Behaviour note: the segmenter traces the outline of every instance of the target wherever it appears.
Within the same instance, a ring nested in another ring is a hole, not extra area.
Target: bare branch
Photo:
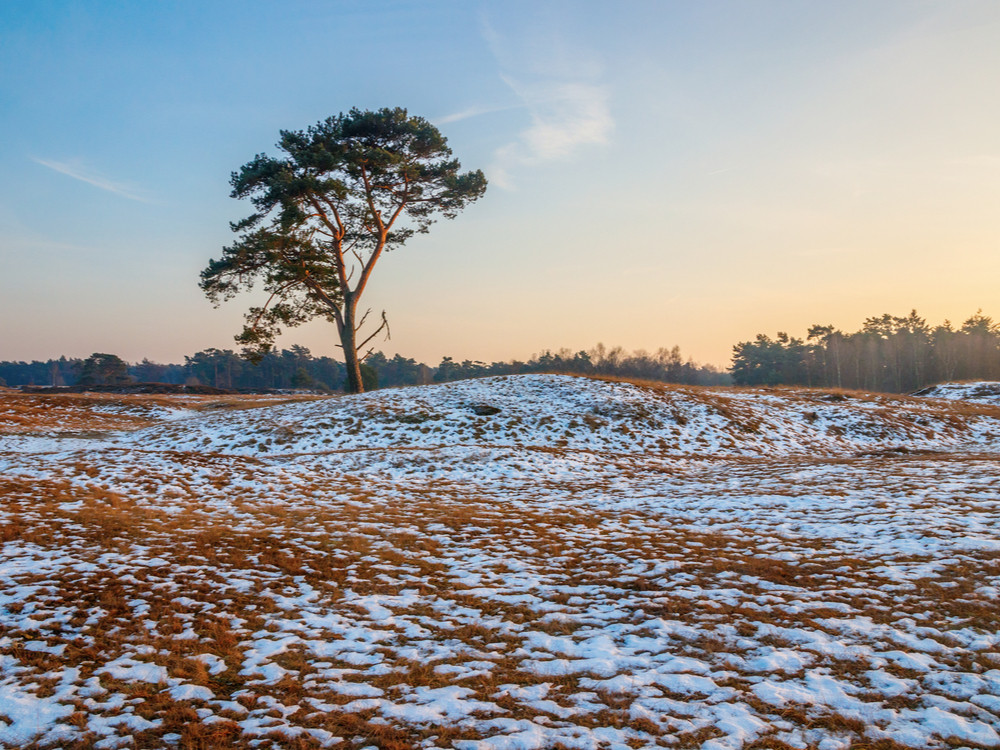
[[[357,346],[358,349],[362,348],[385,328],[387,332],[385,340],[391,340],[391,333],[385,311],[382,311],[382,324],[367,338]]]
[[[371,311],[371,308],[368,308],[360,320],[355,327],[355,331],[359,331],[364,324]]]

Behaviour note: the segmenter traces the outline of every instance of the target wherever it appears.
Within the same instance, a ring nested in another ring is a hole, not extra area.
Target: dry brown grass
[[[57,434],[84,437],[98,437],[112,431],[137,429],[159,423],[163,419],[159,410],[182,408],[198,411],[227,410],[240,410],[327,398],[322,396],[306,395],[279,398],[261,395],[231,396],[180,396],[137,394],[72,393],[30,394],[4,388],[0,393],[0,434]]]
[[[514,719],[560,716],[496,694],[501,685],[550,685],[549,700],[566,709],[581,693],[594,692],[601,709],[572,718],[575,726],[632,731],[632,746],[697,747],[720,732],[712,727],[670,734],[652,720],[630,714],[636,695],[583,686],[587,673],[544,677],[525,668],[524,631],[578,641],[596,632],[576,591],[595,587],[610,605],[625,602],[630,616],[617,624],[649,637],[656,618],[693,628],[669,641],[670,653],[718,664],[730,654],[746,654],[724,628],[759,645],[796,649],[796,642],[766,629],[797,628],[844,638],[823,621],[849,615],[892,626],[904,614],[918,624],[997,630],[995,602],[976,593],[981,581],[1000,579],[1000,555],[988,551],[967,555],[914,582],[904,595],[879,595],[893,584],[875,560],[837,550],[821,540],[784,539],[804,553],[797,562],[774,558],[775,537],[752,525],[693,528],[689,521],[664,519],[646,510],[577,503],[575,496],[602,488],[591,478],[532,487],[537,506],[470,486],[435,482],[404,486],[343,475],[272,470],[268,462],[188,451],[170,453],[159,463],[130,468],[118,454],[83,455],[52,469],[47,477],[0,476],[0,539],[5,544],[68,552],[94,569],[62,569],[21,576],[19,585],[35,587],[29,599],[5,605],[0,652],[17,661],[40,697],[58,689],[52,675],[72,666],[87,680],[113,659],[133,653],[166,669],[170,678],[209,688],[219,700],[231,700],[276,722],[271,733],[256,738],[242,732],[240,711],[218,711],[222,720],[208,723],[198,713],[201,701],[173,701],[161,686],[100,676],[105,690],[136,700],[135,714],[163,724],[133,736],[135,747],[162,747],[164,734],[180,734],[180,748],[315,747],[315,739],[290,733],[289,725],[326,730],[358,747],[411,748],[436,736],[435,745],[483,737],[472,725],[382,723],[377,711],[313,710],[307,698],[342,707],[355,699],[331,690],[318,661],[343,671],[342,683],[362,682],[399,701],[407,688],[467,687],[476,699],[495,703]],[[299,642],[269,660],[287,673],[270,683],[243,671],[255,634],[287,635],[286,623],[317,631],[307,639],[335,641],[338,635],[304,623],[304,606],[294,598],[310,586],[327,613],[366,623],[357,596],[399,597],[415,590],[421,599],[381,627],[393,636],[372,648],[392,671],[364,676],[355,663],[337,656],[318,658]],[[805,469],[852,468],[861,460],[872,477],[931,461],[946,477],[992,456],[903,456],[826,459],[737,459],[682,467],[665,465],[655,474],[622,458],[618,476],[629,481],[700,481],[712,493],[713,481],[744,472],[776,499],[821,491],[834,498],[849,488],[778,483],[779,478]],[[889,741],[869,742],[859,722],[810,705],[778,709],[754,698],[740,677],[727,681],[759,715],[787,721],[791,726],[854,737],[852,748],[902,749]],[[420,639],[490,656],[487,673],[455,676],[436,668],[484,658],[459,655],[438,660],[399,654],[406,622],[425,629]],[[518,574],[524,565],[542,582],[527,590],[565,616],[550,619],[534,604],[492,597],[482,590]],[[815,664],[843,681],[865,684],[866,661],[815,655]],[[67,721],[82,733],[66,746],[90,747],[98,737],[87,733],[90,718],[114,716],[121,708],[95,709],[80,702]],[[458,583],[453,575],[456,559],[481,555],[482,585]],[[949,656],[949,667],[974,673],[997,668],[989,654]],[[919,473],[873,509],[888,514],[927,481]],[[740,409],[711,394],[698,397],[736,423],[745,417]],[[632,569],[637,561],[677,560],[679,567],[654,575]],[[955,498],[955,513],[993,507],[983,497]],[[723,587],[740,589],[739,601],[715,600],[707,594]],[[477,614],[450,622],[434,602]],[[28,639],[66,647],[60,654],[28,650]],[[746,748],[783,748],[789,745],[765,735]],[[161,559],[167,564],[114,566],[115,559]],[[219,656],[225,669],[214,675],[198,654]],[[812,597],[828,605],[801,611],[789,605]],[[29,415],[10,429],[51,424]],[[920,675],[890,664],[885,671],[909,679]],[[925,561],[899,554],[892,561],[900,567]],[[910,708],[907,697],[882,701],[886,707]],[[95,404],[69,402],[77,417]],[[566,453],[551,446],[538,451],[557,459]],[[297,708],[283,719],[274,702]],[[100,414],[80,429],[107,424]],[[661,691],[666,696],[687,702],[698,698]],[[252,581],[250,586],[233,585],[234,574]],[[641,384],[668,393],[681,387]],[[215,408],[244,408],[243,401]],[[568,500],[551,503],[546,492]]]

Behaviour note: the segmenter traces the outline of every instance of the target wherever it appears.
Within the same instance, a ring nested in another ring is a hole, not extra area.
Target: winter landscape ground
[[[0,745],[45,747],[632,748],[815,748],[819,750],[1000,747],[1000,393],[995,384],[951,384],[911,398],[837,391],[701,389],[539,375],[495,378],[332,398],[0,394]]]

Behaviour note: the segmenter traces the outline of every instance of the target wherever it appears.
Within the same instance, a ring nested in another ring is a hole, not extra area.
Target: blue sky
[[[733,342],[781,329],[800,334],[813,322],[855,329],[867,315],[917,309],[933,321],[962,319],[980,308],[1000,316],[995,289],[1000,267],[1000,6],[993,2],[376,2],[10,2],[0,10],[0,359],[114,352],[128,359],[176,360],[201,348],[231,348],[248,298],[213,309],[197,288],[198,271],[231,239],[227,224],[250,210],[229,197],[228,175],[259,152],[272,152],[280,129],[300,129],[348,108],[404,107],[439,124],[465,168],[483,168],[491,182],[487,195],[453,222],[444,222],[384,259],[366,293],[368,305],[388,312],[394,337],[383,348],[434,363],[443,355],[474,359],[523,358],[548,347],[588,348],[598,342],[650,349],[676,344],[696,360],[725,365]],[[304,344],[318,354],[334,353],[335,331],[313,323],[280,340]]]

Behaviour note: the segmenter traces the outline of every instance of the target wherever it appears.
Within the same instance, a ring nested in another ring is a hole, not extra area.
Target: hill
[[[351,398],[335,398],[232,413],[219,413],[151,428],[130,435],[119,444],[154,449],[204,450],[239,455],[279,455],[336,451],[427,449],[461,446],[545,449],[617,454],[734,457],[739,456],[852,455],[862,451],[897,449],[929,450],[966,445],[972,447],[999,444],[998,409],[858,392],[794,389],[745,390],[644,384],[558,375],[518,375],[378,391]]]
[[[996,406],[1000,406],[1000,383],[985,381],[967,381],[969,382],[946,383],[933,386],[917,392],[916,396],[957,400]]]
[[[799,389],[748,390],[665,387],[554,376],[516,376],[307,401],[227,396],[0,395],[0,744],[13,747],[386,748],[699,748],[703,750],[1000,747],[1000,408],[963,401]]]

